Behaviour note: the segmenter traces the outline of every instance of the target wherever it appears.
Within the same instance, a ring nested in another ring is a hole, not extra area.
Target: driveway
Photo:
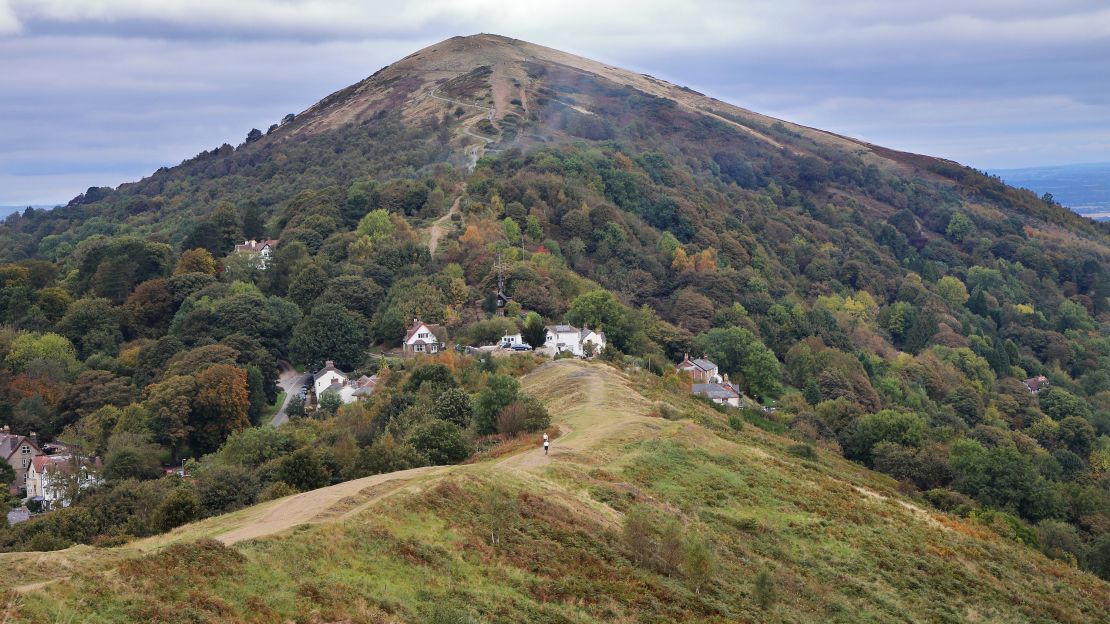
[[[312,377],[310,373],[300,373],[295,370],[289,362],[281,361],[279,363],[280,372],[279,377],[279,384],[285,392],[285,399],[283,405],[275,414],[271,421],[271,425],[278,428],[288,420],[287,409],[293,397],[297,395],[297,392],[301,386],[306,385],[311,381]]]

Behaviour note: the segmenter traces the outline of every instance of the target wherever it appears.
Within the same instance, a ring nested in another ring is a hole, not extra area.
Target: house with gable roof
[[[445,347],[440,336],[446,337],[445,331],[441,326],[422,322],[418,319],[413,319],[413,323],[408,329],[402,345],[403,351],[407,354],[436,354]]]
[[[274,250],[279,241],[275,239],[267,239],[265,240],[248,240],[240,244],[235,245],[234,252],[251,254],[254,260],[253,264],[260,269],[266,269],[268,264],[272,258]]]
[[[325,391],[337,383],[340,387],[348,382],[348,375],[335,367],[334,361],[328,360],[323,368],[313,375],[313,386],[317,399]]]
[[[27,490],[27,473],[33,459],[44,454],[34,433],[26,436],[11,433],[10,427],[5,425],[0,432],[0,461],[5,461],[13,468],[16,478],[9,486],[9,493],[13,495],[19,495]]]
[[[678,366],[678,370],[688,372],[691,376],[695,384],[699,383],[706,384],[720,384],[723,380],[719,372],[718,366],[704,357],[691,360],[686,353],[684,359]]]
[[[562,352],[569,352],[576,356],[581,357],[585,356],[587,350],[586,343],[592,343],[594,354],[600,353],[606,346],[606,338],[604,332],[593,331],[587,327],[579,328],[569,325],[550,325],[545,328],[546,332],[544,347],[550,351],[552,355]]]

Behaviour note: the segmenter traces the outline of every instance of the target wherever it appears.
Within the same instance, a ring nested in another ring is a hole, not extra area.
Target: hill
[[[1027,188],[1039,193],[1047,193],[1053,196],[1054,200],[1074,210],[1078,213],[1096,220],[1110,220],[1110,186],[1107,182],[1110,177],[1110,163],[1090,163],[1085,164],[1033,167],[1015,169],[995,170],[990,173],[998,176],[1007,183],[1018,187]]]
[[[563,433],[547,458],[535,447],[505,458],[467,465],[375,477],[303,494],[175,530],[166,536],[138,542],[116,555],[123,561],[100,567],[95,554],[83,553],[81,572],[18,597],[13,622],[70,619],[105,622],[150,619],[162,622],[314,619],[321,621],[460,621],[464,615],[488,622],[715,621],[895,621],[1088,622],[1101,618],[1110,597],[1104,584],[965,521],[921,508],[896,492],[895,483],[822,451],[809,458],[791,453],[791,441],[749,426],[735,432],[714,410],[685,402],[673,406],[687,417],[671,421],[654,416],[658,383],[643,375],[629,377],[603,365],[558,362],[543,366],[524,378],[524,387],[546,401]],[[702,574],[681,549],[691,539],[706,546],[713,562]],[[57,560],[39,554],[33,572],[61,571]],[[638,537],[627,520],[633,516],[651,521]],[[666,551],[672,524],[679,539],[679,552]]]
[[[946,579],[972,574],[974,594],[919,619],[1083,619],[1110,577],[1110,229],[1000,180],[944,160],[883,148],[743,110],[673,84],[502,36],[457,37],[428,47],[262,131],[116,189],[92,188],[62,208],[11,215],[0,225],[0,424],[81,456],[101,456],[104,468],[95,484],[70,476],[56,494],[73,504],[0,531],[0,552],[59,551],[40,560],[79,568],[182,537],[251,537],[381,502],[392,514],[411,513],[415,532],[434,517],[477,531],[463,504],[437,504],[428,492],[454,482],[460,490],[441,493],[448,501],[509,487],[505,495],[517,505],[565,504],[576,512],[545,548],[586,561],[603,559],[607,576],[590,577],[569,593],[601,598],[609,578],[664,598],[637,613],[675,608],[674,617],[750,612],[756,573],[766,603],[787,565],[796,618],[864,597],[876,620],[902,609],[934,609],[904,596],[925,581],[909,569],[900,594],[872,575],[922,557]],[[567,420],[566,445],[586,434],[607,442],[575,459],[581,466],[535,475],[529,470],[497,471],[484,461],[530,444],[569,409],[543,385],[530,355],[494,357],[451,350],[433,357],[398,357],[398,346],[415,318],[461,347],[494,343],[518,332],[538,346],[548,324],[570,324],[605,333],[601,358],[633,377],[586,368],[607,386],[633,384],[605,404],[619,416],[610,426]],[[843,486],[821,479],[839,477],[916,507],[959,534],[929,532],[937,527],[910,509],[903,529],[882,533],[899,560],[855,559],[845,546],[827,552],[798,539],[867,540],[868,531],[839,535],[842,524],[807,524],[834,491],[843,520],[871,518]],[[690,599],[674,580],[694,578],[680,554],[688,549],[705,567],[704,543],[679,541],[672,521],[689,520],[732,550],[711,551],[733,565],[714,599],[721,609]],[[376,375],[373,396],[347,404],[321,390],[318,411],[294,397],[282,413],[292,417],[280,428],[266,426],[284,397],[329,360],[354,379]],[[687,354],[711,358],[744,396],[744,407],[711,412],[689,398],[692,378],[674,367]],[[977,539],[963,555],[918,549],[919,535]],[[713,516],[714,506],[767,502],[755,524],[742,513]],[[244,239],[277,241],[272,257],[233,251]],[[786,542],[733,543],[740,534],[757,536],[772,521]],[[997,566],[970,555],[982,540],[1001,548]],[[806,556],[832,561],[818,582],[806,575]],[[172,549],[172,557],[209,557],[213,544]],[[404,557],[444,564],[456,559],[418,548]],[[767,455],[747,456],[735,440],[762,440]],[[544,488],[543,502],[511,497],[524,486]],[[717,493],[756,484],[764,500]],[[670,543],[668,560],[642,554],[643,545]],[[994,585],[975,574],[1027,569]],[[670,448],[668,440],[703,440],[706,449]],[[163,466],[189,465],[190,477],[164,476]],[[453,554],[451,533],[425,537]],[[1043,592],[1046,577],[1059,580],[1059,601]],[[774,492],[752,467],[777,472]],[[629,573],[628,557],[660,578]],[[702,429],[668,420],[689,412]],[[517,571],[489,581],[526,583]],[[607,538],[581,545],[576,530]],[[40,554],[10,554],[17,562],[39,561]],[[720,423],[747,424],[739,438]]]

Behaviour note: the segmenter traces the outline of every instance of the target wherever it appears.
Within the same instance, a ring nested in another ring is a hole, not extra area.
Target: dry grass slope
[[[50,580],[34,573],[53,569],[62,580],[6,597],[8,621],[159,622],[239,621],[358,622],[672,622],[1086,622],[1105,621],[1110,591],[1105,583],[963,521],[919,507],[897,494],[890,479],[823,453],[812,461],[788,454],[791,441],[749,426],[737,433],[701,404],[667,395],[651,376],[628,376],[603,365],[562,361],[542,366],[524,378],[525,388],[548,405],[562,433],[549,457],[534,448],[510,457],[466,465],[374,477],[276,501],[114,550],[79,549],[0,560],[32,571],[24,582]],[[680,553],[668,555],[667,527],[705,539],[716,563],[703,583]],[[641,560],[621,529],[629,512],[650,518],[656,555]],[[662,399],[687,418],[667,421],[652,415]]]

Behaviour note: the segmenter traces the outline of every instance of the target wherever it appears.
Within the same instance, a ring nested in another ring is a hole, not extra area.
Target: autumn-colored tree
[[[201,273],[215,276],[217,273],[217,264],[211,253],[205,249],[200,248],[188,250],[182,253],[174,271],[174,275],[180,275],[190,273]]]
[[[147,337],[156,337],[164,334],[172,320],[177,307],[172,294],[169,290],[167,279],[160,278],[143,282],[129,295],[123,307],[127,326],[137,335]]]
[[[713,248],[706,248],[694,256],[692,259],[694,263],[694,268],[696,272],[701,273],[711,272],[717,270],[717,251]]]
[[[679,272],[694,270],[695,266],[694,260],[690,258],[684,248],[679,247],[675,249],[671,267],[674,271]]]
[[[225,364],[218,364],[206,368],[196,375],[197,389],[193,404],[192,421],[193,449],[197,454],[215,451],[230,434],[250,426],[248,415],[250,405],[246,373],[243,369]]]

